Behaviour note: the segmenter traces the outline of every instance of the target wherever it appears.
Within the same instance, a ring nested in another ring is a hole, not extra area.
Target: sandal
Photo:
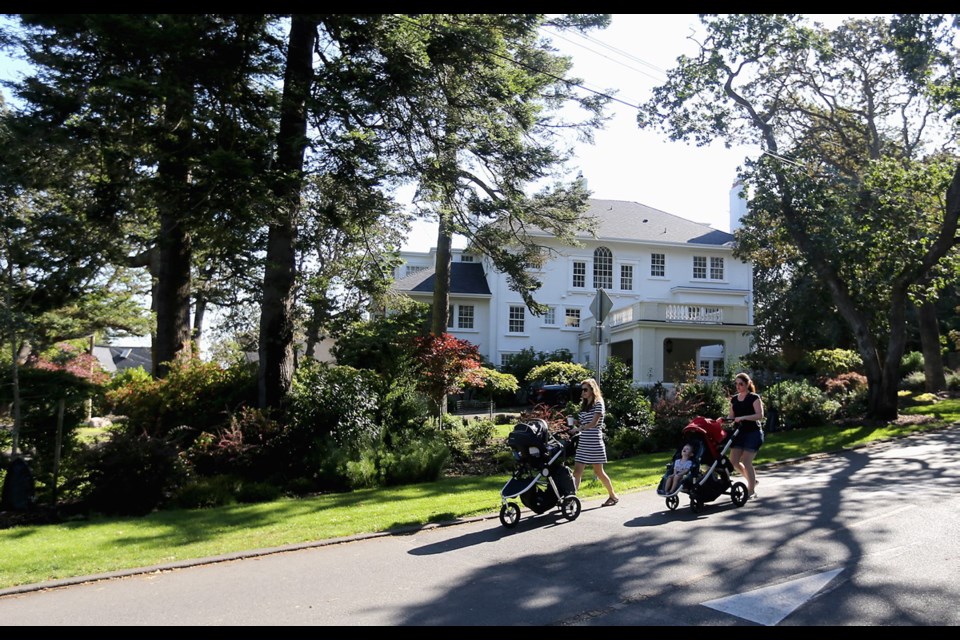
[[[616,504],[619,502],[619,498],[609,498],[600,506],[604,507],[617,505]]]

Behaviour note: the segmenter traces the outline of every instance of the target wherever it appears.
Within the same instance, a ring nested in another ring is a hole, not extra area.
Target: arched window
[[[612,289],[613,279],[613,262],[611,250],[605,247],[598,247],[594,252],[593,276],[594,288],[599,289]]]

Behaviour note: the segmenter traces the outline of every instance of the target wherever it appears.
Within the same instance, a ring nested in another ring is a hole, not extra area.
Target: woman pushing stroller
[[[755,488],[757,481],[753,461],[764,441],[764,435],[760,423],[764,416],[762,401],[750,376],[743,371],[735,376],[735,381],[737,393],[731,397],[730,408],[728,416],[735,424],[737,431],[730,450],[730,461],[735,469],[741,473],[746,481],[749,498],[756,498]]]
[[[619,499],[603,466],[607,461],[605,445],[603,439],[603,430],[605,411],[605,406],[601,391],[595,379],[589,378],[581,382],[582,397],[579,415],[580,433],[573,474],[575,482],[575,487],[579,490],[582,475],[587,465],[592,465],[595,474],[608,492],[608,498],[601,506],[615,506]]]

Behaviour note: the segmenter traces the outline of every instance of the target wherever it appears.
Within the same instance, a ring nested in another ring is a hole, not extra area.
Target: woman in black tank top
[[[764,441],[764,435],[759,423],[763,418],[763,404],[748,373],[742,372],[735,376],[737,393],[731,397],[729,418],[733,420],[738,431],[732,442],[730,460],[736,470],[740,472],[746,481],[749,498],[756,498],[755,487],[757,481],[753,461]]]

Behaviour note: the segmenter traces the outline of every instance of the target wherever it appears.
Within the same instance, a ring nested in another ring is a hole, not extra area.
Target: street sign
[[[598,289],[597,294],[590,305],[590,309],[594,317],[597,324],[602,324],[605,319],[612,309],[613,304],[610,298],[603,289]]]
[[[591,328],[591,344],[596,345],[600,345],[602,342],[602,326],[598,325]]]

